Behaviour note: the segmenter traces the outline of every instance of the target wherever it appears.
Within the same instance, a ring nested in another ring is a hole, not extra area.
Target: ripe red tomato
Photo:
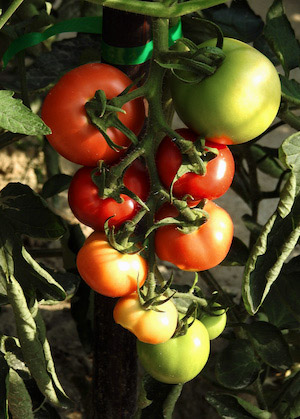
[[[188,194],[192,196],[194,200],[200,200],[206,198],[210,200],[218,198],[224,194],[231,185],[234,174],[234,160],[229,148],[224,145],[218,144],[211,141],[206,141],[205,144],[209,147],[218,149],[218,155],[207,163],[206,168],[206,174],[200,175],[190,172],[183,175],[173,184],[173,195],[181,199]],[[156,159],[157,167],[160,178],[164,186],[169,189],[174,178],[182,162],[182,155],[180,149],[170,137],[165,137],[162,141],[158,149]],[[197,139],[198,135],[188,129],[183,128],[176,130],[182,137],[193,142]]]
[[[210,342],[208,333],[205,327],[199,320],[195,319],[193,323],[188,329],[186,334],[178,337],[172,338],[163,343],[154,345],[137,341],[137,349],[139,360],[146,371],[157,380],[166,383],[173,384],[184,383],[191,380],[199,374],[204,367],[208,359],[210,351]]]
[[[95,291],[103,295],[110,297],[120,297],[133,293],[137,288],[137,283],[140,287],[144,284],[148,271],[148,266],[146,260],[137,253],[133,254],[123,254],[114,249],[108,242],[105,234],[101,232],[93,232],[88,238],[78,253],[76,262],[79,273],[83,280]]]
[[[155,249],[157,256],[161,259],[172,263],[182,270],[191,271],[200,271],[207,270],[221,263],[226,256],[230,248],[233,236],[233,223],[228,213],[212,201],[207,201],[204,210],[208,212],[209,216],[208,220],[196,230],[194,232],[187,234],[180,232],[176,225],[169,225],[158,228],[155,234]],[[175,218],[178,214],[177,209],[168,205],[161,207],[156,216],[157,220],[170,216]]]
[[[143,308],[139,300],[138,294],[136,292],[119,299],[114,309],[113,314],[115,322],[132,332],[140,341],[153,344],[165,342],[171,338],[174,333],[177,326],[178,313],[174,304],[170,299],[160,305],[156,306],[157,310]],[[165,299],[165,297],[161,297],[161,299]]]
[[[78,67],[65,74],[52,89],[45,98],[41,111],[42,118],[52,131],[47,137],[52,146],[65,158],[75,163],[86,166],[96,166],[99,160],[103,160],[107,163],[115,162],[125,151],[115,151],[109,147],[99,130],[90,122],[85,109],[86,102],[93,98],[97,90],[103,90],[109,100],[117,96],[133,82],[126,75],[118,69],[108,64],[90,63]],[[142,97],[126,103],[122,108],[126,113],[117,113],[121,122],[138,135],[144,123],[145,111]],[[111,127],[107,129],[107,133],[114,143],[127,148],[130,144],[129,139],[116,128]]]
[[[82,167],[76,173],[72,179],[68,193],[69,206],[77,219],[84,224],[89,226],[97,231],[104,231],[104,223],[109,217],[113,216],[108,223],[109,227],[113,226],[118,227],[123,223],[133,218],[141,206],[136,201],[124,194],[119,195],[125,200],[121,203],[117,203],[113,198],[108,198],[104,199],[99,196],[98,192],[98,188],[92,180],[91,175],[93,168],[87,167]],[[124,173],[123,181],[125,186],[145,202],[149,194],[149,179],[147,170],[140,160],[135,160]]]

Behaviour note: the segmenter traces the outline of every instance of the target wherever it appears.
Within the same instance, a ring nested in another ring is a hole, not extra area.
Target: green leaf
[[[293,362],[290,354],[288,345],[281,333],[277,328],[277,327],[269,323],[262,321],[258,321],[250,324],[244,324],[243,326],[247,331],[257,353],[266,364],[278,370],[286,370],[291,366]]]
[[[289,79],[286,77],[282,75],[280,75],[281,85],[282,95],[283,99],[284,99],[294,105],[299,106],[300,104],[300,83],[297,81],[293,79]]]
[[[282,390],[283,394],[279,396],[281,401],[278,411],[277,410],[278,417],[282,417],[290,419],[298,419],[300,416],[300,373],[299,371],[294,375],[290,376],[286,381]]]
[[[7,379],[9,371],[9,368],[5,359],[4,355],[0,352],[0,417],[4,419],[8,419],[8,415],[7,394],[7,387],[8,381]]]
[[[51,130],[45,124],[38,115],[34,114],[31,110],[24,105],[20,99],[13,98],[14,92],[5,90],[0,90],[0,127],[11,132],[29,135],[44,135],[51,134]]]
[[[183,385],[179,384],[174,385],[170,384],[165,384],[157,381],[147,374],[143,377],[142,390],[138,403],[138,411],[135,418],[144,419],[171,419],[175,404],[181,393]]]
[[[52,197],[68,189],[70,185],[72,178],[73,177],[65,174],[60,173],[53,176],[44,183],[42,190],[41,195],[44,199]]]
[[[30,378],[29,368],[25,365],[22,352],[19,341],[17,338],[10,336],[2,335],[0,342],[0,350],[2,354],[4,354],[7,363],[9,367],[23,374],[23,376],[28,375]]]
[[[34,419],[34,415],[32,411],[32,404],[30,396],[24,382],[18,373],[14,369],[10,368],[9,373],[8,394],[8,398],[9,408],[10,412],[14,418],[19,418]]]
[[[294,196],[300,192],[300,131],[288,137],[285,141],[284,141],[279,149],[279,157],[281,161],[287,168],[291,170],[292,173],[295,177],[296,183],[295,187]]]
[[[274,0],[274,1],[267,14],[266,23],[264,30],[264,34],[269,44],[275,52],[283,67],[286,74],[289,74],[289,71],[299,66],[300,62],[300,47],[295,35],[294,31],[284,11],[282,0]]]
[[[249,256],[249,250],[247,246],[238,238],[234,236],[233,239],[229,252],[226,257],[221,264],[221,265],[226,266],[244,266],[246,263]]]
[[[274,149],[256,144],[252,144],[249,148],[249,150],[259,170],[268,175],[274,178],[278,178],[283,175],[284,169],[277,155],[278,153],[277,149]]]
[[[8,219],[15,228],[18,233],[29,235],[30,237],[54,239],[60,238],[65,232],[65,228],[62,220],[48,208],[46,202],[28,186],[20,183],[9,183],[0,193],[0,215],[2,219],[1,223],[6,223]],[[7,220],[3,219],[3,215]]]
[[[293,250],[300,236],[300,195],[298,195],[289,213],[285,218],[281,218],[277,211],[272,215],[264,227],[252,250],[244,271],[243,284],[242,292],[245,306],[250,314],[256,313],[269,292],[271,286],[280,273],[282,267],[287,258]]]
[[[222,418],[227,419],[248,419],[252,418],[263,419],[268,419],[271,417],[271,413],[265,410],[261,410],[256,406],[246,401],[239,397],[229,394],[214,393],[210,392],[205,396],[206,400],[214,407]]]
[[[260,368],[260,364],[249,341],[247,340],[238,339],[238,340],[231,342],[220,354],[216,364],[216,376],[219,383],[226,388],[235,389],[241,389],[246,387],[255,381],[259,374]]]

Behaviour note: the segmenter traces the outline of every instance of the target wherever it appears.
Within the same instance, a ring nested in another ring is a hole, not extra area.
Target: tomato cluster
[[[177,310],[176,298],[170,298],[172,291],[163,285],[159,291],[150,283],[156,272],[152,257],[147,261],[147,252],[155,252],[159,259],[170,262],[182,270],[197,272],[210,269],[223,261],[229,251],[233,237],[233,223],[228,213],[213,201],[228,191],[232,182],[235,168],[233,156],[227,146],[251,140],[265,130],[276,116],[280,101],[280,85],[278,75],[272,64],[259,52],[242,42],[225,38],[223,49],[226,55],[223,63],[213,75],[195,83],[186,83],[174,73],[171,77],[171,92],[175,109],[187,128],[174,131],[157,143],[156,152],[148,159],[152,147],[145,147],[140,155],[143,159],[129,159],[127,165],[120,166],[134,148],[131,134],[138,137],[146,117],[143,99],[138,95],[118,109],[113,100],[125,91],[133,91],[131,80],[119,70],[109,65],[96,63],[83,65],[65,74],[47,95],[42,108],[42,117],[53,132],[47,137],[53,147],[65,158],[82,166],[72,178],[68,195],[69,205],[77,219],[94,230],[77,254],[77,267],[80,275],[93,290],[105,296],[118,298],[113,313],[114,321],[137,336],[137,349],[140,360],[146,371],[156,379],[165,383],[183,383],[194,378],[205,367],[210,351],[210,340],[219,336],[226,326],[226,311],[215,302],[197,318],[182,319],[184,310]],[[101,121],[97,128],[87,110],[86,103],[94,107],[94,96],[101,99],[96,119]],[[119,179],[115,179],[117,190],[105,181],[117,166],[123,168]],[[144,212],[149,211],[147,222],[140,223]],[[214,40],[203,43],[203,47],[216,45]],[[117,242],[115,232],[120,232],[121,243]],[[125,247],[134,235],[133,246]],[[117,116],[118,124],[109,125]],[[154,235],[150,245],[147,236]],[[151,94],[146,99],[151,102]]]

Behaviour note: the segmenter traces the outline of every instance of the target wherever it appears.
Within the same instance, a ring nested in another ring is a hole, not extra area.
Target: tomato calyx
[[[137,136],[127,127],[122,123],[118,117],[118,113],[127,113],[116,104],[115,98],[108,101],[105,92],[102,90],[96,90],[94,98],[87,102],[85,105],[86,112],[92,124],[98,129],[105,139],[109,147],[116,151],[122,150],[127,148],[114,143],[107,133],[107,129],[112,127],[116,128],[120,131],[136,146],[138,142]]]

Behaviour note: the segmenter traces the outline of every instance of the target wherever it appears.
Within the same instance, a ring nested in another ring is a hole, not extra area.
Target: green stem
[[[300,131],[300,117],[288,110],[282,110],[284,111],[280,111],[278,116],[286,123],[298,131]]]
[[[167,6],[163,3],[152,2],[148,1],[141,2],[138,0],[89,0],[90,2],[98,4],[107,7],[134,13],[141,14],[153,17],[164,18],[173,18],[178,17],[204,9],[224,3],[225,3],[225,0],[190,0],[183,3],[178,4],[177,2],[169,6]]]
[[[10,18],[19,6],[22,4],[23,0],[14,0],[9,6],[0,18],[0,30]]]
[[[253,385],[252,385],[255,391],[256,396],[259,407],[264,410],[268,410],[268,408],[264,395],[262,385],[260,379],[260,377],[259,377],[254,381]]]
[[[196,296],[191,293],[187,293],[177,292],[176,293],[174,296],[174,298],[178,298],[187,299],[195,302],[201,306],[202,307],[207,307],[208,305],[207,301],[203,298],[199,297]]]

